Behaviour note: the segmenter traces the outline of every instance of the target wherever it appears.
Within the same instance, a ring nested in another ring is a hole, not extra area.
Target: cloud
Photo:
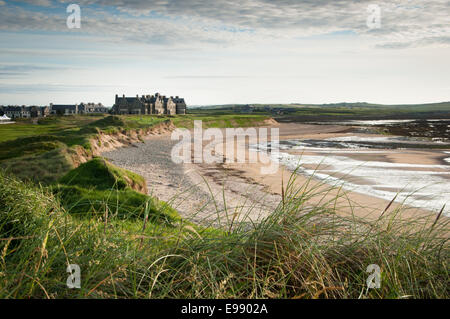
[[[13,2],[19,2],[28,3],[33,5],[38,6],[48,7],[52,5],[52,4],[51,0],[16,0]]]
[[[31,65],[23,64],[4,64],[0,66],[0,78],[5,78],[16,77],[27,76],[32,73],[38,71],[48,71],[63,70],[67,69],[66,67],[50,66]]]
[[[257,78],[257,76],[246,76],[228,75],[182,75],[178,76],[167,76],[163,78],[170,79],[244,79]]]
[[[169,45],[173,47],[188,46],[197,47],[209,45],[222,46],[279,39],[295,39],[345,31],[360,36],[378,48],[401,47],[412,47],[406,43],[417,45],[448,45],[447,41],[441,42],[426,41],[426,39],[445,37],[449,35],[448,13],[450,9],[450,2],[446,0],[431,0],[426,2],[418,0],[376,1],[381,9],[381,29],[370,30],[365,23],[368,17],[367,7],[374,0],[363,0],[358,2],[339,0],[281,0],[275,1],[267,0],[130,0],[76,0],[82,9],[82,30],[68,30],[65,23],[66,17],[64,9],[60,15],[33,11],[18,7],[7,8],[0,12],[0,30],[34,30],[68,32],[78,32],[82,34],[100,36],[111,41],[126,41],[156,45]],[[50,0],[40,0],[36,2],[43,6],[51,4]],[[60,0],[61,4],[68,5],[73,0]]]
[[[35,84],[0,84],[0,93],[15,94],[34,94],[38,93],[41,94],[44,92],[85,92],[87,91],[91,92],[95,92],[101,89],[115,88],[114,86],[104,85],[77,85],[55,84],[47,84],[43,83]]]
[[[11,31],[51,31],[76,34],[81,36],[78,40],[82,40],[82,36],[88,36],[102,37],[104,41],[109,41],[110,43],[127,42],[156,45],[170,45],[178,47],[188,46],[192,47],[201,44],[224,44],[233,42],[238,36],[240,40],[252,41],[252,36],[247,32],[242,31],[238,33],[230,31],[219,26],[199,24],[200,23],[184,20],[169,20],[153,19],[130,17],[126,15],[113,15],[107,14],[103,11],[93,10],[82,10],[81,29],[67,29],[65,16],[33,11],[18,7],[7,7],[0,11],[0,30]]]
[[[390,42],[382,44],[380,44],[376,46],[377,48],[390,49],[401,49],[419,47],[431,45],[443,45],[450,46],[450,36],[443,36],[441,37],[435,37],[423,38],[416,41],[396,42]]]

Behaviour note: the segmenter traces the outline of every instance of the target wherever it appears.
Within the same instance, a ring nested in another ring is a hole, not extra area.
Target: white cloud
[[[379,48],[439,45],[448,45],[448,41],[435,41],[426,39],[444,38],[450,36],[450,27],[448,23],[448,13],[450,9],[450,2],[445,0],[433,0],[425,2],[417,0],[377,1],[382,10],[381,15],[382,29],[371,30],[366,26],[367,6],[374,1],[366,0],[356,2],[339,0],[280,0],[275,2],[267,0],[217,0],[213,1],[199,0],[146,0],[77,0],[82,8],[82,28],[80,32],[117,40],[178,46],[191,45],[226,45],[230,44],[263,41],[280,38],[291,39],[327,34],[344,31],[366,38],[373,45]],[[59,16],[29,11],[15,7],[0,12],[0,30],[47,30],[67,32],[64,15]],[[91,9],[92,4],[100,5],[104,10]],[[49,0],[39,0],[40,5],[49,5]],[[72,3],[72,0],[59,0],[64,3]],[[114,9],[118,10],[117,15],[110,12]]]
[[[51,0],[16,0],[13,2],[22,2],[27,3],[38,6],[48,7],[52,5],[52,4]]]

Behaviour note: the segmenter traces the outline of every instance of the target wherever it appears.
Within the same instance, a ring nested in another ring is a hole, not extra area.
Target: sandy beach
[[[169,133],[158,136],[148,136],[145,142],[101,154],[118,166],[131,170],[141,175],[146,179],[149,193],[169,203],[179,211],[181,215],[194,221],[204,223],[210,221],[222,223],[236,219],[257,221],[271,213],[281,201],[283,185],[285,189],[293,170],[287,165],[280,165],[278,170],[272,174],[261,174],[261,168],[268,165],[260,162],[252,163],[189,163],[175,164],[171,158],[171,150],[178,141],[172,141]],[[371,167],[382,165],[383,172],[389,177],[390,165],[397,165],[394,170],[402,172],[409,171],[414,173],[432,170],[431,174],[441,174],[437,177],[450,182],[450,165],[444,161],[449,156],[445,151],[422,148],[416,149],[395,149],[391,148],[361,149],[303,147],[298,149],[292,148],[282,150],[291,156],[300,156],[307,160],[302,164],[303,172],[295,175],[295,181],[292,185],[293,189],[304,187],[306,191],[313,190],[317,195],[309,199],[305,205],[310,206],[321,204],[336,207],[339,213],[345,215],[354,214],[366,218],[377,218],[385,209],[395,195],[396,190],[384,185],[374,185],[380,182],[344,172],[330,171],[330,165],[315,161],[319,156],[342,159],[343,163],[352,163],[351,160],[372,163]],[[329,141],[370,140],[382,137],[381,135],[362,133],[353,127],[336,125],[315,125],[291,123],[271,125],[279,129],[280,145],[285,142],[294,140]],[[404,216],[436,216],[436,211],[416,205],[405,205]],[[333,176],[333,180],[311,177],[307,170],[312,170],[324,176]],[[338,186],[337,180],[357,186],[355,190]],[[386,213],[401,205],[401,201],[397,200]],[[225,145],[217,141],[215,149],[225,150]],[[255,151],[245,147],[246,156]],[[366,190],[359,193],[358,189]],[[210,141],[204,141],[205,146]],[[394,196],[390,197],[391,191]]]

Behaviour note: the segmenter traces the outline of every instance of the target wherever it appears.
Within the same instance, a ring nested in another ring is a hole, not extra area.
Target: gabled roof
[[[136,101],[140,101],[140,98],[134,97],[118,97],[117,99],[118,101],[122,101],[124,100],[128,103],[132,103]]]
[[[71,109],[75,110],[77,106],[78,105],[52,105],[52,110],[58,110]]]
[[[22,111],[22,107],[18,106],[6,106],[8,107],[4,107],[3,110],[5,112],[20,112]]]

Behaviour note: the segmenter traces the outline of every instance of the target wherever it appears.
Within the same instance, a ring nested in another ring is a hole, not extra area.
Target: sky
[[[110,107],[114,102],[115,94],[132,96],[159,92],[164,95],[184,97],[189,106],[240,103],[313,103],[364,102],[388,104],[405,104],[450,101],[450,1],[439,0],[357,1],[327,0],[43,0],[0,1],[0,105],[38,105],[98,102]],[[71,3],[80,7],[80,28],[69,28],[67,21],[73,22],[73,11],[66,12]]]

